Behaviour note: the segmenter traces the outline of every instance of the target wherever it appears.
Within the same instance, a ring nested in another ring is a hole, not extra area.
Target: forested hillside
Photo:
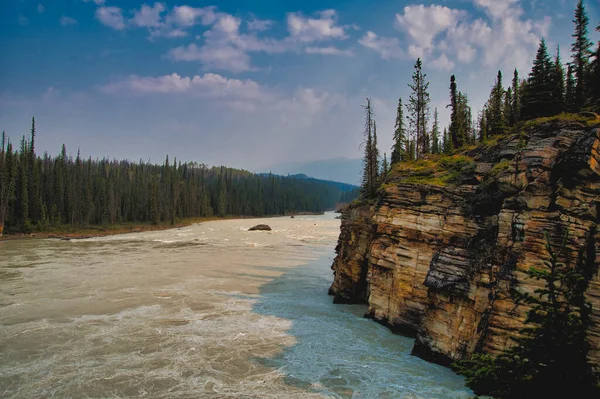
[[[46,154],[39,156],[35,153],[35,121],[33,119],[30,138],[22,137],[19,149],[15,149],[7,136],[3,132],[0,155],[0,224],[8,233],[40,231],[63,225],[82,226],[135,222],[168,223],[174,224],[177,219],[193,217],[278,215],[300,212],[320,212],[330,209],[343,200],[352,200],[344,187],[322,181],[272,175],[256,175],[244,170],[222,167],[209,167],[203,164],[193,163],[170,162],[168,156],[162,165],[148,163],[104,159],[95,160],[69,156],[64,145],[59,156],[53,157]]]

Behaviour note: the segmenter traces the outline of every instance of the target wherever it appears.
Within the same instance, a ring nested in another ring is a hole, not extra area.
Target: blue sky
[[[527,75],[540,37],[545,37],[552,49],[560,44],[565,62],[569,56],[575,0],[476,0],[398,1],[380,0],[296,1],[179,1],[148,2],[125,0],[2,0],[0,31],[0,125],[15,141],[28,130],[31,117],[35,115],[38,127],[38,151],[58,152],[62,143],[74,154],[79,146],[83,156],[140,159],[162,162],[166,154],[179,159],[259,170],[267,165],[342,157],[359,158],[363,115],[360,106],[366,96],[373,97],[382,151],[389,151],[398,96],[406,97],[415,57],[421,56],[431,84],[432,107],[438,107],[442,121],[447,121],[448,85],[450,74],[456,74],[459,88],[470,96],[474,112],[485,102],[498,69],[503,70],[508,85],[514,66]],[[592,30],[600,20],[599,0],[586,0]]]

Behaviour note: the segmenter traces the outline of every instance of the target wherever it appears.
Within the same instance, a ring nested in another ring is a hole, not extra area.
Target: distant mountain
[[[360,185],[360,180],[362,167],[362,163],[361,159],[336,158],[309,162],[282,163],[263,168],[260,171],[270,172],[280,175],[292,175],[303,174],[313,178],[332,181],[345,183],[353,185]]]

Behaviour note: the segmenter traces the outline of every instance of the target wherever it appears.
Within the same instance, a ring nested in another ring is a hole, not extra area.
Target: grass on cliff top
[[[590,112],[583,112],[578,114],[568,113],[561,113],[561,114],[549,117],[545,117],[539,118],[525,122],[525,127],[535,127],[541,125],[550,123],[565,122],[573,122],[580,123],[587,126],[593,126],[600,125],[600,115],[595,114]]]
[[[402,162],[394,165],[392,172],[393,178],[393,182],[398,183],[426,184],[438,186],[444,186],[457,184],[461,182],[467,175],[472,174],[475,168],[475,163],[473,159],[465,155],[428,155],[426,158],[415,161]]]

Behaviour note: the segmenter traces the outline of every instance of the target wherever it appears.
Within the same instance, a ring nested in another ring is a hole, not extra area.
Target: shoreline
[[[130,223],[105,226],[95,225],[84,228],[80,228],[68,226],[63,230],[59,228],[41,232],[6,234],[0,238],[0,242],[5,241],[19,240],[42,239],[76,240],[115,235],[133,233],[139,233],[151,231],[159,231],[185,227],[196,224],[214,221],[227,220],[237,220],[256,219],[310,215],[323,215],[323,213],[313,213],[301,212],[296,214],[280,215],[247,216],[211,217],[205,217],[182,219],[172,225],[166,224],[152,225],[148,223]]]

